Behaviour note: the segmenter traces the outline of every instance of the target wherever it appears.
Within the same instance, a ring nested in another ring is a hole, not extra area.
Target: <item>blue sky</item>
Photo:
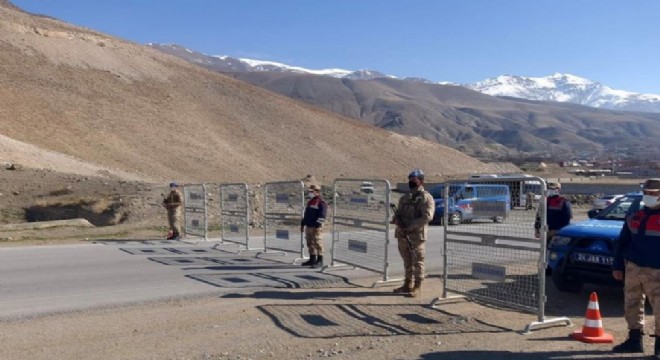
[[[225,55],[275,61],[308,68],[374,69],[400,77],[423,77],[434,81],[473,82],[504,74],[530,76],[543,76],[558,72],[570,73],[604,83],[617,89],[660,94],[660,1],[653,0],[397,0],[64,0],[11,0],[18,6],[28,11],[51,16],[139,43],[174,43],[211,55]]]

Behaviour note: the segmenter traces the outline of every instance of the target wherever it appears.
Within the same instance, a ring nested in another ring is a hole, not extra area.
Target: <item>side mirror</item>
[[[593,210],[589,210],[587,214],[590,219],[594,218],[595,217],[600,213],[601,209],[591,209]]]

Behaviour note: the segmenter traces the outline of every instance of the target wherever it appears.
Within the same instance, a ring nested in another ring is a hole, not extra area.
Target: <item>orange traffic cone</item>
[[[613,343],[613,337],[611,334],[605,333],[602,324],[597,295],[595,292],[591,292],[590,299],[587,310],[585,322],[582,331],[576,331],[572,333],[571,338],[588,343]]]

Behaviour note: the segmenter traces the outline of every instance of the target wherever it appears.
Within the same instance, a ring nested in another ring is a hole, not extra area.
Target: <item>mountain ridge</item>
[[[567,103],[542,102],[512,98],[490,96],[461,87],[438,85],[384,78],[369,80],[338,79],[314,75],[258,72],[241,72],[228,74],[244,81],[293,98],[403,134],[419,136],[480,157],[518,156],[524,154],[535,154],[546,157],[580,151],[602,152],[609,146],[635,146],[643,139],[650,139],[660,134],[660,114],[647,113],[619,112]]]
[[[234,71],[214,65],[205,67],[285,96],[395,132],[419,137],[446,145],[480,158],[503,159],[531,156],[555,159],[579,155],[605,156],[611,147],[626,147],[632,154],[643,142],[653,143],[652,139],[660,135],[660,114],[601,109],[565,102],[542,101],[484,94],[462,86],[433,84],[423,79],[408,80],[385,77],[363,80],[287,71]],[[181,58],[181,50],[206,59],[204,55],[184,48],[167,46],[165,51]],[[653,154],[660,153],[658,146],[650,145],[646,150]],[[585,80],[571,76],[570,81],[579,85]]]
[[[464,84],[442,81],[433,81],[419,77],[402,78],[402,80],[416,81],[425,83],[461,86],[493,96],[504,96],[515,97],[530,100],[568,102],[592,107],[627,111],[660,112],[660,95],[652,94],[645,94],[622,90],[616,90],[598,82],[570,74],[555,73],[544,77],[531,77],[511,75],[502,75],[474,83]],[[216,71],[225,72],[241,72],[264,71],[319,75],[358,80],[370,80],[380,78],[399,78],[374,70],[363,70],[327,69],[315,70],[292,66],[278,62],[240,58],[235,58],[224,55],[208,55],[174,44],[158,44],[150,43],[148,45],[170,54],[181,57]]]

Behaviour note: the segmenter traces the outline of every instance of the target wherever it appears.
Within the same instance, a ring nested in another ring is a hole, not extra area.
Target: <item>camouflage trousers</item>
[[[534,210],[534,207],[533,198],[527,198],[526,201],[525,210]]]
[[[305,236],[307,247],[308,247],[309,255],[313,255],[317,256],[319,255],[323,255],[323,251],[322,228],[316,228],[307,226],[305,229]]]
[[[656,309],[660,309],[660,269],[656,269],[644,267],[640,267],[631,262],[627,262],[625,270],[624,289],[624,317],[627,323],[629,329],[639,329],[643,330],[645,319],[645,298],[647,295],[655,314]],[[655,315],[655,335],[660,337],[660,316]]]
[[[170,230],[172,230],[174,234],[174,236],[179,236],[181,232],[181,220],[182,216],[180,211],[168,211],[168,222]]]
[[[403,260],[405,275],[405,279],[410,281],[414,278],[417,282],[423,280],[425,276],[425,266],[424,262],[425,258],[425,241],[413,235],[412,234],[409,238],[412,245],[412,250],[410,247],[408,241],[405,237],[401,237],[397,238],[398,242],[398,250]]]

